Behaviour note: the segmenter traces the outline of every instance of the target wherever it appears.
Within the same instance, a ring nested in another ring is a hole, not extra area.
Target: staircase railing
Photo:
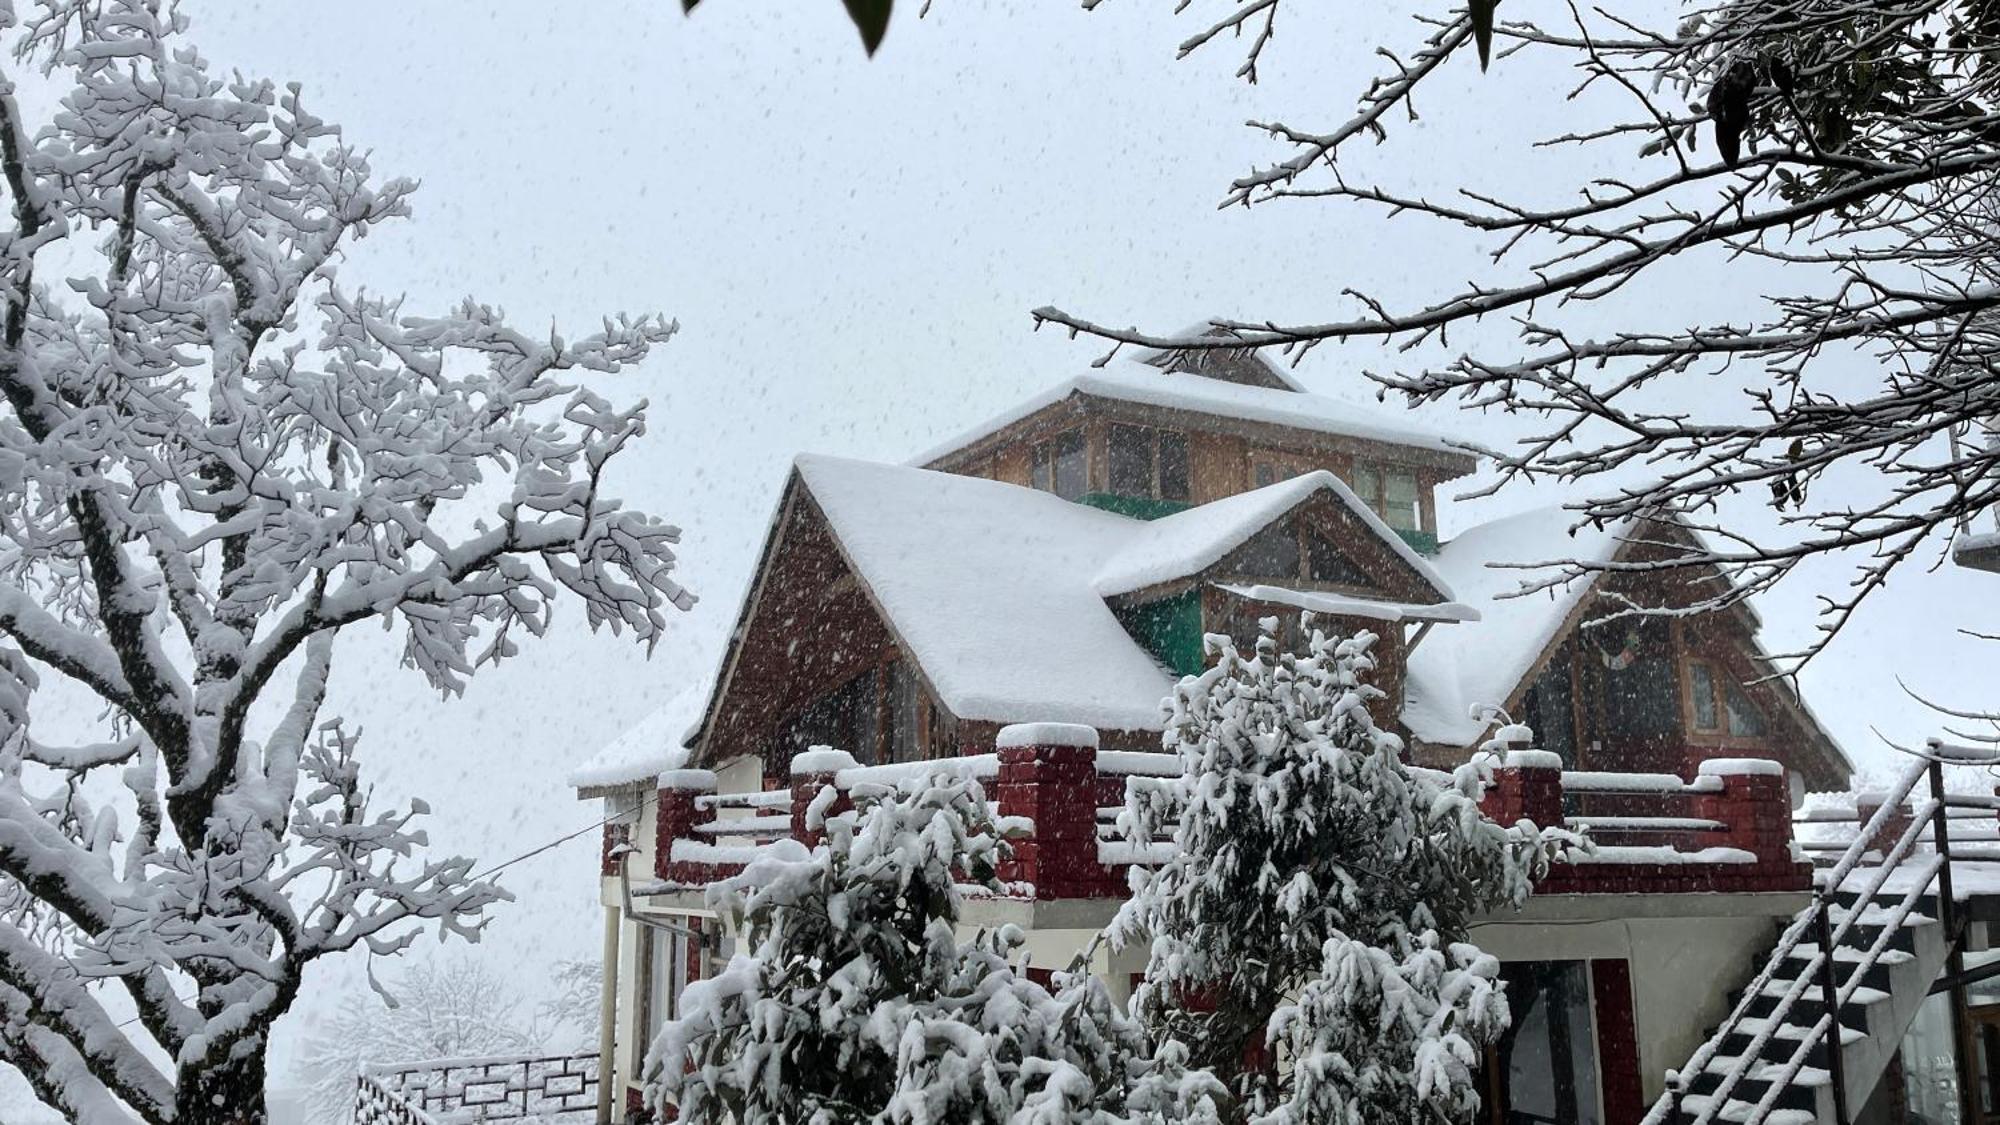
[[[1941,759],[1934,754],[1916,762],[1900,777],[1853,843],[1817,882],[1812,905],[1785,928],[1770,956],[1725,1021],[1679,1073],[1669,1072],[1666,1092],[1650,1109],[1642,1125],[1706,1125],[1719,1119],[1734,1092],[1755,1067],[1767,1087],[1747,1115],[1728,1120],[1760,1125],[1768,1118],[1785,1089],[1798,1078],[1815,1048],[1831,1039],[1826,1054],[1837,1119],[1843,1125],[1849,1121],[1841,1048],[1840,1015],[1930,886],[1942,878],[1939,897],[1941,916],[1948,938],[1953,937]],[[1939,852],[1920,860],[1907,892],[1893,904],[1878,936],[1841,982],[1836,952],[1928,829],[1936,833]],[[1834,897],[1876,847],[1921,779],[1930,778],[1931,797],[1917,809],[1835,926],[1832,921]],[[1752,1019],[1761,1021],[1756,1033],[1694,1114],[1684,1113],[1684,1083],[1703,1073],[1724,1045]],[[1824,1012],[1781,1064],[1766,1061],[1762,1055],[1799,1000],[1816,984]],[[1811,942],[1809,961],[1779,996],[1766,1016],[1751,1016],[1778,970]]]

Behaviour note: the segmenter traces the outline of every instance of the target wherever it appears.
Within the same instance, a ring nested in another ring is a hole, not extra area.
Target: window
[[[1582,961],[1510,962],[1501,967],[1513,1023],[1488,1055],[1488,1066],[1496,1070],[1490,1085],[1500,1096],[1484,1108],[1484,1121],[1514,1125],[1597,1125],[1601,1121],[1588,974]]]
[[[1108,428],[1108,489],[1113,493],[1122,496],[1184,501],[1189,495],[1187,439],[1180,433],[1135,426],[1114,424]]]
[[[1278,453],[1253,451],[1251,455],[1251,474],[1253,487],[1261,488],[1313,471],[1315,466],[1295,458]]]
[[[861,764],[873,764],[877,738],[877,675],[873,670],[860,674],[832,693],[810,704],[786,725],[781,736],[781,757],[774,764],[780,772],[786,770],[791,757],[814,746],[827,746],[847,751]]]
[[[675,919],[676,927],[685,926],[689,932],[646,926],[640,928],[641,941],[638,948],[640,979],[642,983],[640,1021],[644,1032],[636,1045],[640,1065],[647,1049],[665,1023],[679,1017],[678,1003],[687,983],[701,978],[700,919],[680,917]]]
[[[1420,486],[1415,472],[1363,463],[1359,463],[1352,469],[1350,486],[1359,498],[1395,531],[1421,531]]]
[[[1065,499],[1080,500],[1087,488],[1087,453],[1084,435],[1081,429],[1069,429],[1049,440],[1037,443],[1031,448],[1031,484],[1038,489],[1052,492]]]
[[[1314,528],[1306,527],[1302,534],[1307,562],[1306,577],[1313,581],[1355,586],[1369,585],[1366,575],[1356,566],[1329,540]]]
[[[890,737],[887,757],[891,762],[906,762],[922,760],[926,756],[922,745],[919,712],[926,700],[917,677],[905,662],[898,660],[889,665]]]
[[[1701,659],[1687,661],[1687,670],[1692,725],[1698,731],[1737,738],[1760,739],[1767,736],[1767,725],[1761,712],[1736,677],[1715,662]]]
[[[1178,432],[1162,431],[1159,435],[1158,456],[1159,460],[1158,497],[1164,500],[1186,501],[1190,496],[1190,477],[1187,438]]]
[[[1269,525],[1248,540],[1240,550],[1238,565],[1241,571],[1249,576],[1290,579],[1297,579],[1300,574],[1300,548],[1295,527],[1287,520]]]
[[[1629,746],[1634,741],[1673,739],[1681,734],[1680,691],[1667,623],[1658,617],[1637,617],[1605,624],[1585,631],[1598,663],[1604,735],[1611,741]],[[1609,768],[1600,763],[1593,763],[1593,768]]]

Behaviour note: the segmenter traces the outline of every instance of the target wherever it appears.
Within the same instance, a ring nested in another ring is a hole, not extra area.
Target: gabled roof
[[[1220,499],[1140,525],[1131,531],[1127,543],[1095,574],[1095,587],[1102,596],[1111,597],[1198,573],[1220,561],[1254,535],[1319,492],[1329,493],[1365,524],[1446,603],[1454,599],[1451,589],[1432,567],[1331,472],[1318,469],[1262,488]]]
[[[1161,701],[1171,688],[1171,676],[1128,636],[1089,579],[1128,538],[1137,521],[1011,484],[918,469],[821,456],[800,456],[795,470],[890,628],[952,713],[967,721],[1065,721],[1107,729],[1158,729]]]
[[[1575,529],[1576,513],[1560,508],[1544,508],[1478,525],[1442,545],[1432,563],[1464,600],[1480,609],[1481,624],[1434,631],[1409,654],[1403,721],[1414,736],[1427,743],[1449,746],[1472,745],[1490,725],[1469,715],[1473,705],[1501,706],[1556,636],[1593,585],[1586,577],[1537,593],[1508,597],[1542,575],[1507,565],[1573,559],[1582,562],[1607,562],[1619,547],[1626,527]]]
[[[1161,370],[1137,359],[1125,359],[1059,383],[912,459],[910,465],[930,465],[1001,429],[1076,394],[1342,436],[1470,458],[1470,454],[1444,435],[1405,424],[1398,413],[1305,392],[1236,384],[1189,373]]]
[[[1270,385],[1293,392],[1306,393],[1306,387],[1288,372],[1267,360],[1260,349],[1247,348],[1155,350],[1139,356],[1141,362],[1166,370],[1185,371],[1211,378],[1247,385]],[[1240,338],[1240,334],[1231,329],[1216,327],[1211,321],[1204,321],[1172,334],[1180,338]]]

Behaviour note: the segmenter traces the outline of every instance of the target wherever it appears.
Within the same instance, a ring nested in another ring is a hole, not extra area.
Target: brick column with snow
[[[1121,890],[1099,859],[1097,823],[1097,733],[1093,728],[1072,724],[1040,723],[1009,725],[999,731],[995,743],[999,764],[996,795],[1000,816],[1029,818],[1034,826],[1029,838],[1012,842],[1013,859],[1004,877],[1033,884],[1038,899],[1111,897]]]
[[[1506,750],[1493,774],[1493,785],[1480,800],[1481,812],[1500,825],[1511,826],[1524,819],[1539,827],[1561,827],[1564,823],[1561,757],[1553,752],[1529,749]]]
[[[714,809],[703,807],[696,798],[715,794],[717,782],[715,774],[707,770],[679,769],[660,774],[657,793],[654,869],[656,878],[682,882],[705,882],[710,877],[705,865],[696,863],[676,863],[673,859],[673,843],[678,840],[700,841],[701,837],[696,828],[716,818]]]
[[[851,796],[837,784],[840,770],[858,768],[856,760],[847,752],[823,746],[818,746],[794,756],[790,764],[791,798],[790,812],[792,838],[811,848],[824,841],[824,819],[852,809]],[[817,817],[813,815],[813,805],[826,793],[831,793],[820,806]]]
[[[1709,846],[1733,848],[1750,853],[1754,858],[1749,879],[1753,885],[1718,889],[1776,891],[1802,889],[1810,885],[1810,868],[1796,859],[1793,852],[1790,797],[1783,764],[1768,759],[1720,758],[1701,762],[1697,777],[1717,779],[1721,784],[1720,791],[1703,793],[1696,798],[1696,816],[1721,823],[1723,827],[1708,834]],[[1717,873],[1726,878],[1730,872]]]

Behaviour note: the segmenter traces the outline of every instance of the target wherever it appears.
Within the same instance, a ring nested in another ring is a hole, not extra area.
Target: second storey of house
[[[1475,458],[1442,437],[1408,425],[1388,411],[1304,392],[1296,382],[1253,353],[1221,352],[1152,355],[1144,360],[1118,362],[1059,384],[913,460],[923,467],[1030,487],[1085,504],[1149,520],[1318,470],[1333,472],[1393,529],[1421,551],[1437,546],[1437,486],[1474,470]]]

